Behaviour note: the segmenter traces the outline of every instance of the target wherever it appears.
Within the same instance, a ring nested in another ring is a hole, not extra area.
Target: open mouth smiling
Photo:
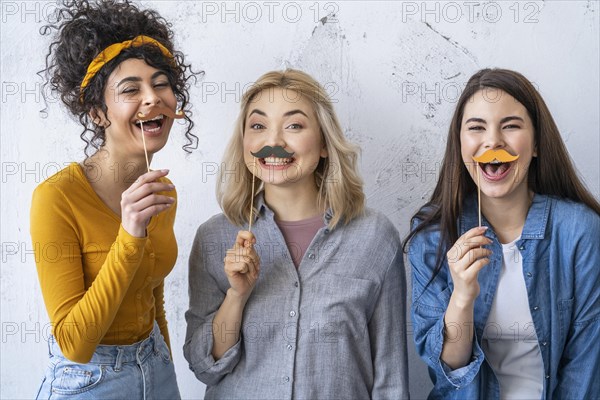
[[[259,159],[259,161],[262,165],[269,166],[277,167],[278,166],[284,166],[292,163],[295,159],[292,157],[288,158],[284,158],[274,157],[269,156],[264,158]]]
[[[496,160],[491,161],[493,162],[487,163],[478,163],[479,167],[482,171],[484,176],[488,178],[493,178],[494,180],[503,178],[508,173],[512,166],[514,162],[503,162]]]
[[[487,180],[496,181],[500,180],[507,176],[511,169],[514,163],[519,157],[518,155],[513,155],[502,149],[497,150],[488,150],[479,156],[473,156],[472,159],[479,164],[478,165],[482,172],[482,173]]]
[[[165,115],[161,114],[149,120],[141,120],[137,119],[134,124],[137,128],[141,130],[143,125],[143,131],[149,133],[158,133],[162,127],[165,121]]]

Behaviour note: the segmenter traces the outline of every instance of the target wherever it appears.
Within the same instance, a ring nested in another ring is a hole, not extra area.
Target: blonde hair
[[[262,90],[278,88],[295,91],[310,101],[318,121],[328,154],[328,159],[322,158],[315,171],[315,180],[318,190],[318,206],[322,209],[331,208],[333,214],[328,225],[331,230],[341,221],[345,224],[364,213],[365,203],[362,179],[359,174],[357,166],[359,147],[347,141],[336,116],[330,99],[323,87],[309,75],[299,70],[288,69],[284,71],[272,71],[263,75],[242,97],[240,112],[235,125],[233,134],[227,146],[219,172],[217,187],[217,199],[225,215],[233,225],[242,226],[248,222],[251,204],[252,182],[252,175],[244,162],[243,139],[246,115],[250,103]],[[255,179],[255,194],[261,189],[260,179]]]

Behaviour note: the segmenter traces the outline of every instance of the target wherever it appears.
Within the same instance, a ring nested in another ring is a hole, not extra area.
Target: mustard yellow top
[[[80,364],[89,362],[98,344],[122,345],[135,343],[148,337],[156,320],[166,341],[170,345],[164,306],[164,279],[174,266],[177,256],[177,246],[173,228],[177,204],[151,219],[145,239],[130,236],[122,227],[120,218],[96,195],[78,163],[73,163],[40,184],[33,193],[31,213],[31,234],[39,279],[45,303],[53,328],[53,334],[65,357]],[[176,198],[176,192],[163,193]]]

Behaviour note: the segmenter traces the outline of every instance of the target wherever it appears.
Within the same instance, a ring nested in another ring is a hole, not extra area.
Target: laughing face
[[[255,99],[248,104],[244,129],[243,147],[245,163],[256,176],[264,182],[266,190],[271,185],[282,186],[315,185],[314,178],[314,172],[319,162],[321,157],[327,157],[327,152],[323,142],[319,124],[311,103],[296,91],[278,88],[264,89],[256,95]],[[254,169],[254,156],[257,161]]]
[[[108,78],[105,93],[105,100],[107,108],[107,116],[98,116],[98,122],[108,125],[106,119],[110,120],[110,124],[106,129],[106,146],[111,152],[122,153],[125,157],[135,155],[143,157],[144,153],[142,137],[142,126],[138,112],[146,115],[150,113],[155,114],[157,110],[175,110],[177,102],[171,86],[165,73],[150,66],[143,60],[131,58],[126,60],[119,64]],[[166,144],[173,122],[173,118],[166,115],[172,115],[173,111],[169,112],[165,111],[143,122],[143,131],[149,155],[159,151]]]
[[[526,108],[514,98],[504,91],[492,89],[482,89],[474,94],[466,103],[461,124],[460,138],[462,158],[474,182],[478,183],[477,170],[479,168],[481,191],[482,197],[510,199],[516,196],[524,196],[528,195],[527,174],[530,162],[536,155],[534,140],[534,129]]]

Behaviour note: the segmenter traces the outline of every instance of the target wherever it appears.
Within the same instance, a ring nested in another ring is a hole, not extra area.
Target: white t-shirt
[[[482,346],[486,359],[500,382],[500,399],[540,399],[543,391],[543,381],[544,373],[543,362],[530,310],[523,272],[521,255],[516,245],[519,238],[513,242],[502,246],[503,252],[503,262],[498,285],[483,336]]]

